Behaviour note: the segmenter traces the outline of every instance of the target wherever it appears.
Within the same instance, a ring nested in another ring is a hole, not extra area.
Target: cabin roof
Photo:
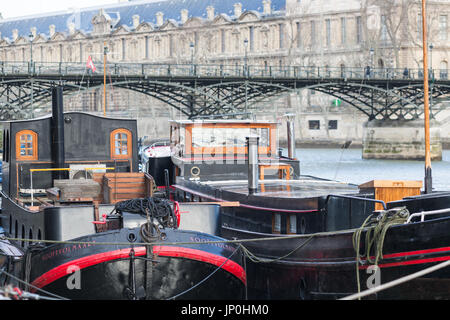
[[[107,117],[100,115],[89,113],[87,112],[72,111],[68,112],[64,112],[64,115],[73,114],[82,114],[99,118],[114,120],[129,121],[136,121],[136,119],[130,118],[119,118]],[[32,121],[47,119],[53,117],[51,116],[53,115],[49,114],[48,115],[44,115],[44,116],[31,119],[11,120],[0,120],[0,124],[5,123],[24,123]]]
[[[206,120],[171,120],[168,122],[182,125],[193,124],[215,124],[213,123],[222,124],[277,124],[279,123],[275,121],[265,120],[248,120],[224,119],[216,120],[218,119],[213,120],[210,119]]]

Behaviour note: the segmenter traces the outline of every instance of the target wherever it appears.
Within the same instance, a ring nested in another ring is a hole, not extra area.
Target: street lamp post
[[[30,46],[30,63],[32,67],[33,64],[33,41],[34,37],[33,33],[31,33],[29,34]]]
[[[429,50],[430,60],[430,67],[429,67],[432,80],[434,77],[433,69],[432,58],[432,52],[433,48],[434,48],[432,43],[431,42],[429,46],[430,52]]]
[[[106,67],[107,55],[109,51],[106,41],[104,41],[103,62],[103,78],[104,76],[103,83],[103,115],[106,116],[106,105],[107,101],[106,96]]]
[[[29,70],[31,75],[32,74],[34,73],[33,60],[33,41],[34,37],[33,33],[31,33],[29,34],[30,46],[30,65]],[[34,118],[34,88],[33,77],[30,78],[31,86],[31,94],[30,98],[31,108],[31,118]]]
[[[193,76],[194,72],[194,56],[195,46],[193,42],[190,43],[191,60],[191,73]]]
[[[429,48],[430,52],[429,50],[430,62],[429,71],[431,78],[432,81],[429,87],[430,91],[430,100],[429,104],[430,116],[432,119],[433,115],[432,111],[433,99],[433,85],[434,76],[432,60],[432,55],[433,45],[434,44],[430,43]]]
[[[374,64],[374,49],[372,48],[370,48],[370,63],[371,73],[373,72]]]
[[[247,53],[248,43],[248,39],[245,39],[244,42],[245,53],[244,60],[244,76],[248,77],[248,70]],[[245,111],[247,114],[248,108],[248,81],[245,81]]]
[[[244,76],[247,76],[248,72],[247,74],[248,68],[247,53],[248,43],[248,39],[245,39],[244,42],[245,53],[244,60]]]

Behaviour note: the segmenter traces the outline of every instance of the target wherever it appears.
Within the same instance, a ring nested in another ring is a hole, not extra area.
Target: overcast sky
[[[118,3],[120,0],[1,0],[0,11],[4,19],[22,16],[31,15],[48,12],[63,11],[72,8],[79,8],[90,7],[108,4]]]

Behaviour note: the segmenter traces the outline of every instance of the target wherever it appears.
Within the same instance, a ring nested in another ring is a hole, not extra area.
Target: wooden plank
[[[119,172],[115,173],[106,173],[103,175],[107,178],[118,177],[144,177],[144,173],[142,172]]]
[[[115,193],[113,199],[116,200],[127,200],[137,198],[144,198],[145,196],[141,193],[117,193],[116,195]]]
[[[127,182],[121,183],[123,182],[117,182],[119,183],[115,183],[109,184],[109,186],[114,187],[121,187],[134,188],[138,188],[145,187],[146,186],[145,182],[138,182],[140,183],[132,182]]]
[[[144,182],[144,179],[142,178],[128,178],[124,177],[126,178],[106,178],[109,184],[120,183],[133,183]]]
[[[421,188],[422,186],[422,181],[412,180],[373,180],[366,183],[359,185],[359,188],[376,188],[380,187],[387,188]]]
[[[112,194],[123,193],[140,193],[145,194],[145,186],[143,186],[140,188],[129,188],[122,186],[118,187],[120,188],[114,188],[112,192],[114,193]]]
[[[100,184],[90,179],[61,179],[53,181],[54,187],[59,189],[59,193],[60,201],[66,201],[70,199],[89,198],[98,197],[101,191]]]

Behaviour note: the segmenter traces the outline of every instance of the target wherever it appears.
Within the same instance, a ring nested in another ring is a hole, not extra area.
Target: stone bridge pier
[[[362,155],[363,159],[380,159],[403,160],[425,160],[425,145],[424,120],[370,120],[363,124],[363,148]],[[430,123],[430,149],[432,161],[442,161],[442,147],[439,122],[433,119]]]

